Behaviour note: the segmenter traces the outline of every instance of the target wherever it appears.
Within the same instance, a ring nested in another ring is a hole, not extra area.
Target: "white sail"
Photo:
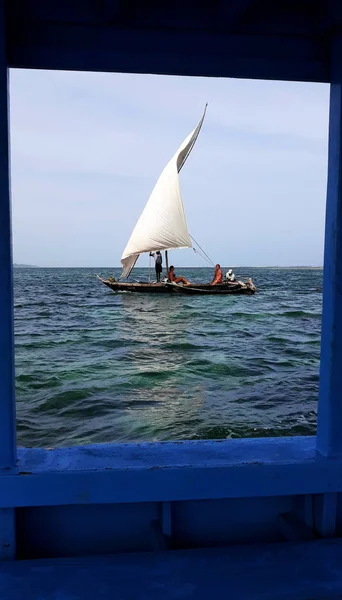
[[[141,253],[174,248],[183,248],[192,246],[187,224],[180,188],[178,174],[190,153],[195,143],[199,133],[205,116],[206,106],[203,115],[198,125],[185,140],[162,172],[142,213],[134,229],[122,255],[121,261],[123,269],[120,279],[129,275]]]

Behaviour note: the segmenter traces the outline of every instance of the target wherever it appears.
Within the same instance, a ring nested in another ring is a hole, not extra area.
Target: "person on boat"
[[[160,251],[156,251],[156,253],[154,253],[150,252],[150,256],[155,258],[155,267],[157,283],[161,282],[160,281],[160,276],[162,272],[162,255]]]
[[[233,272],[230,268],[226,274],[226,280],[229,282],[236,282],[236,278],[234,273]]]
[[[174,271],[174,267],[172,264],[169,269],[168,278],[171,283],[173,282],[179,284],[177,283],[182,283],[186,285],[190,285],[190,283],[186,278],[182,277],[177,277]]]
[[[212,279],[211,285],[215,285],[223,283],[222,282],[222,277],[223,279],[222,271],[219,264],[216,264],[215,269],[213,280]]]

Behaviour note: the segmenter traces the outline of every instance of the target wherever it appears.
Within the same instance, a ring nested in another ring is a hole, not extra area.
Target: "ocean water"
[[[89,269],[15,269],[15,328],[17,427],[19,445],[51,447],[103,442],[147,441],[295,435],[306,435],[315,433],[319,372],[322,269],[234,269],[239,278],[252,276],[259,292],[254,296],[199,296],[115,294],[96,280],[96,274],[118,276],[118,270]],[[177,274],[183,274],[191,281],[210,281],[213,270],[177,268]],[[147,270],[135,269],[135,278],[146,278]]]

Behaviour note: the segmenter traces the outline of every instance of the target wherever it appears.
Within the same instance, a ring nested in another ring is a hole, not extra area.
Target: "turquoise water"
[[[19,445],[52,447],[85,443],[154,440],[220,438],[251,436],[305,435],[315,433],[320,345],[322,270],[258,269],[235,269],[237,277],[252,276],[259,293],[251,297],[150,295],[114,294],[96,280],[95,273],[118,276],[119,270],[97,269],[15,269],[15,322],[17,418]],[[211,269],[177,269],[177,274],[183,274],[191,281],[209,281],[212,275]],[[143,269],[135,269],[135,278],[145,278],[148,272]]]

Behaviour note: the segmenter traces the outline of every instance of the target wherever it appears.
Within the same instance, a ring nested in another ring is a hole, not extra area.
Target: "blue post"
[[[0,0],[0,470],[14,467],[16,460],[15,402],[14,383],[14,348],[12,258],[10,194],[9,165],[8,105],[8,73],[6,55],[5,30],[4,0]]]
[[[330,95],[329,152],[325,239],[324,274],[323,289],[323,308],[321,350],[320,382],[318,412],[317,443],[317,451],[327,457],[335,457],[342,456],[342,87],[341,83],[332,83]]]

